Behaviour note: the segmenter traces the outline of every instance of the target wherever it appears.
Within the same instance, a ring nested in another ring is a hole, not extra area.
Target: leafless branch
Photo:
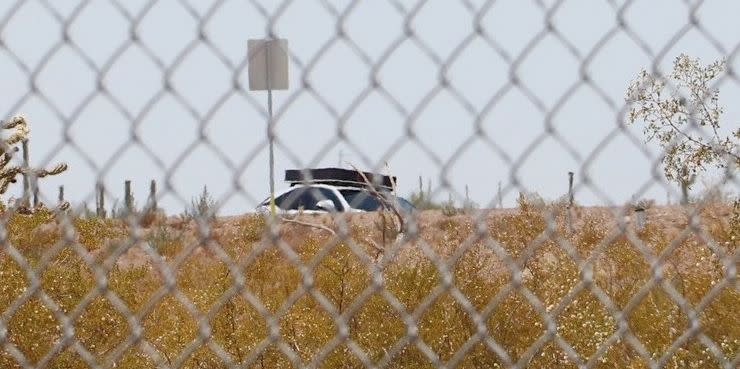
[[[296,219],[292,219],[283,217],[280,217],[281,221],[288,223],[291,223],[307,227],[319,229],[327,232],[331,234],[332,236],[336,236],[336,232],[332,229],[328,227],[323,225],[300,221]]]

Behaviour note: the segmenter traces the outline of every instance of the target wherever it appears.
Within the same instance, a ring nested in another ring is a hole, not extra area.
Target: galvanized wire
[[[339,227],[335,238],[310,260],[304,260],[280,237],[277,224],[271,223],[264,241],[243,260],[235,260],[214,240],[207,221],[198,221],[198,242],[189,244],[173,260],[167,261],[144,239],[135,220],[131,220],[132,236],[99,262],[75,239],[70,218],[62,217],[63,237],[33,266],[9,240],[7,227],[0,227],[3,253],[13,259],[26,273],[27,287],[0,315],[0,345],[23,368],[46,367],[62,350],[71,349],[91,368],[110,368],[131,348],[136,348],[160,368],[179,368],[204,345],[230,368],[250,367],[269,346],[274,345],[296,367],[320,367],[328,355],[342,344],[367,368],[387,367],[399,352],[410,345],[418,349],[435,368],[455,368],[479,342],[496,355],[507,368],[524,368],[546,344],[553,342],[577,368],[593,368],[615,342],[625,341],[650,368],[662,368],[687,341],[698,340],[725,369],[740,366],[740,351],[729,357],[702,329],[699,316],[724,289],[737,289],[737,267],[740,255],[725,253],[691,213],[689,225],[658,255],[644,243],[624,221],[625,212],[614,211],[617,226],[584,258],[571,242],[557,234],[555,214],[546,216],[548,227],[516,257],[487,233],[485,212],[474,216],[475,229],[472,236],[460,243],[450,257],[443,258],[419,234],[415,218],[408,219],[407,229],[377,259],[352,240],[346,219],[337,215]],[[634,142],[653,165],[653,175],[640,192],[655,184],[667,186],[659,175],[660,158],[641,146],[643,141],[621,123],[629,107],[622,101],[615,101],[595,79],[589,67],[617,35],[627,35],[653,63],[645,67],[657,73],[676,45],[690,30],[700,33],[710,48],[727,57],[727,72],[716,82],[716,86],[740,83],[733,65],[740,50],[740,38],[729,51],[708,29],[700,13],[706,1],[687,1],[673,5],[686,8],[686,23],[661,48],[653,49],[630,24],[628,11],[637,1],[604,1],[613,11],[615,23],[590,50],[582,52],[559,27],[554,17],[567,0],[533,2],[542,15],[542,26],[517,54],[507,50],[483,22],[499,2],[459,0],[470,19],[470,31],[448,55],[441,55],[416,28],[414,21],[431,1],[386,1],[403,20],[403,28],[376,58],[354,39],[346,19],[357,15],[358,0],[338,6],[333,2],[316,0],[331,17],[336,34],[322,44],[308,61],[291,52],[290,61],[302,77],[273,117],[277,125],[302,94],[310,96],[329,113],[338,134],[318,149],[319,157],[327,154],[338,142],[353,148],[358,145],[344,134],[348,119],[372,93],[378,94],[403,119],[404,131],[378,163],[369,163],[377,169],[405,145],[416,145],[440,170],[441,187],[455,193],[446,176],[473,142],[481,142],[509,166],[511,184],[503,189],[506,193],[525,189],[518,172],[545,139],[554,140],[581,166],[577,172],[587,174],[604,147],[619,137]],[[93,0],[80,1],[70,10],[59,10],[59,4],[46,0],[20,0],[8,7],[0,21],[0,47],[28,80],[28,92],[9,105],[8,117],[32,98],[41,99],[64,126],[64,138],[54,152],[67,148],[79,153],[101,177],[116,164],[116,159],[133,144],[142,149],[164,175],[166,192],[187,204],[186,195],[175,191],[173,175],[198,145],[207,145],[238,179],[267,145],[267,135],[259,147],[246,148],[245,159],[237,164],[204,134],[168,165],[138,137],[137,129],[165,97],[170,95],[203,130],[231,97],[239,96],[267,120],[268,110],[240,81],[249,64],[246,55],[236,64],[204,30],[229,1],[213,0],[203,9],[186,0],[177,1],[199,31],[170,62],[144,40],[140,27],[158,0],[149,0],[138,6],[115,0],[108,1],[129,25],[129,35],[101,66],[69,33]],[[722,262],[725,276],[694,306],[661,274],[667,259],[688,235],[696,235],[706,243]],[[594,283],[594,263],[613,241],[623,235],[645,258],[653,277],[620,309],[604,290]],[[662,356],[654,357],[630,328],[627,318],[653,288],[661,288],[688,318],[689,326]],[[131,126],[128,141],[102,167],[89,157],[69,129],[97,97],[105,97]],[[584,158],[553,122],[556,116],[579,89],[591,90],[614,115],[614,129]],[[518,90],[542,117],[544,128],[521,156],[512,157],[482,125],[486,118],[508,92]],[[523,283],[526,263],[542,244],[554,240],[579,268],[581,278],[556,306],[548,306]],[[618,326],[590,357],[583,358],[559,332],[558,316],[585,290],[597,298]],[[366,265],[371,281],[344,312],[338,309],[314,284],[314,270],[341,241]],[[269,334],[240,363],[212,338],[211,320],[235,296],[243,297],[263,317]],[[479,311],[455,283],[452,270],[467,251],[479,241],[499,258],[513,279]],[[552,105],[542,100],[522,76],[522,66],[545,38],[553,38],[577,63],[579,76]],[[386,352],[379,362],[374,362],[357,342],[350,337],[348,321],[374,294],[382,297],[405,323],[407,333]],[[440,274],[440,283],[413,309],[409,309],[384,286],[383,271],[410,241],[416,244]],[[451,68],[475,40],[482,40],[507,66],[507,82],[494,90],[481,109],[464,94],[449,74]],[[419,319],[444,293],[449,293],[475,324],[476,332],[445,362],[419,335]],[[494,338],[485,323],[499,304],[513,291],[524,297],[544,323],[543,332],[517,360]],[[337,333],[310,361],[305,363],[282,334],[279,321],[303,296],[311,296],[334,321]],[[246,285],[244,271],[261,253],[274,245],[300,272],[303,283],[272,313]],[[418,121],[442,92],[450,95],[463,109],[476,132],[446,160],[419,137]],[[379,74],[403,43],[411,42],[439,72],[437,81],[415,106],[408,108],[392,93]],[[173,75],[199,46],[207,48],[230,74],[233,82],[204,113],[173,83]],[[340,43],[349,47],[367,71],[367,85],[342,109],[308,78],[333,46]],[[177,287],[177,271],[198,247],[205,247],[227,266],[232,286],[205,312]],[[166,358],[156,345],[144,336],[142,321],[166,296],[173,296],[197,322],[197,335],[176,358]],[[62,335],[42,358],[33,364],[9,338],[8,325],[19,309],[33,298],[39,299],[61,326]],[[72,249],[93,273],[97,284],[71,311],[66,312],[41,287],[40,276],[64,248]],[[75,324],[92,302],[102,296],[128,321],[131,332],[101,363],[76,336]],[[108,276],[121,256],[134,247],[141,247],[163,279],[163,285],[135,312],[109,286]],[[131,111],[106,80],[128,49],[139,48],[160,73],[163,82],[138,112]],[[29,2],[38,5],[58,23],[62,35],[47,48],[37,65],[22,58],[8,43],[5,29]],[[63,48],[70,48],[83,62],[77,67],[95,75],[95,87],[75,106],[62,106],[44,93],[39,77]],[[268,25],[264,37],[280,37],[276,27],[295,0],[266,5],[257,0],[247,1]],[[585,174],[575,189],[592,191],[605,205],[613,205],[613,199]],[[294,162],[305,164],[277,134],[276,145]],[[233,192],[259,197],[235,180]],[[499,201],[492,197],[486,207]]]

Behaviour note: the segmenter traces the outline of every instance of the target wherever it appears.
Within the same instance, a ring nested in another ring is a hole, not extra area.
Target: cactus
[[[63,163],[58,164],[51,169],[37,168],[31,168],[24,165],[12,165],[11,161],[14,154],[19,151],[18,145],[28,140],[30,131],[25,117],[21,115],[17,115],[2,123],[1,128],[13,132],[7,137],[0,138],[0,194],[6,193],[10,184],[17,182],[17,175],[23,175],[34,176],[37,178],[42,178],[59,174],[63,172],[67,169],[67,164]],[[63,209],[69,206],[69,204],[60,204],[58,208]]]

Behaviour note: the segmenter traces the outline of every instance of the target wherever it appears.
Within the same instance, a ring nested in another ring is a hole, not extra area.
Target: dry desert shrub
[[[284,223],[279,231],[279,245],[266,236],[267,225],[263,217],[245,217],[220,224],[210,239],[235,263],[238,274],[207,241],[188,247],[199,239],[195,230],[179,230],[161,225],[147,233],[151,247],[161,253],[171,276],[153,262],[110,266],[105,286],[126,306],[123,312],[107,296],[96,295],[74,320],[75,337],[99,364],[131,368],[156,367],[156,361],[136,342],[127,341],[132,331],[129,313],[137,317],[145,340],[165,363],[190,368],[220,368],[228,365],[202,341],[204,331],[235,362],[245,362],[249,368],[290,368],[292,359],[326,368],[363,368],[354,351],[360,348],[368,360],[394,368],[433,367],[429,354],[444,363],[456,359],[459,368],[497,368],[516,361],[528,368],[577,367],[572,361],[593,362],[595,368],[649,368],[639,351],[643,350],[655,361],[664,357],[665,368],[719,367],[714,355],[694,334],[668,353],[675,341],[690,328],[696,306],[704,307],[695,316],[701,330],[728,359],[740,353],[740,293],[725,281],[727,258],[737,252],[737,214],[724,208],[699,214],[701,227],[710,238],[689,231],[679,235],[654,218],[639,231],[620,232],[607,212],[583,212],[573,233],[562,224],[562,208],[552,207],[547,211],[524,204],[520,210],[489,215],[482,235],[469,215],[455,215],[420,224],[420,240],[405,243],[396,257],[376,258],[368,242],[378,243],[383,237],[372,223],[352,225],[349,241],[320,230]],[[0,254],[0,308],[7,314],[7,338],[32,365],[44,360],[48,367],[85,368],[87,364],[67,343],[49,355],[62,336],[62,324],[38,292],[25,297],[20,305],[14,303],[29,287],[28,275],[6,248]],[[65,247],[38,273],[42,290],[65,315],[75,311],[98,283],[90,266],[70,247]],[[59,232],[37,228],[54,221],[38,213],[27,216],[13,215],[7,224],[8,240],[32,266],[59,240]],[[114,221],[74,220],[77,241],[92,253],[127,237],[130,230]],[[564,351],[547,332],[548,318],[555,324],[558,338],[570,345],[576,357]],[[0,367],[20,368],[8,350],[0,352]],[[439,256],[436,263],[419,250],[422,241]],[[583,267],[592,270],[593,284],[583,285]],[[663,285],[655,280],[653,261],[661,265]],[[428,351],[420,349],[409,333],[416,332]],[[450,288],[442,287],[446,279],[438,261],[450,274]],[[636,349],[624,336],[633,335],[643,346]],[[334,339],[341,330],[350,341]],[[166,288],[170,276],[178,291]],[[682,296],[682,302],[669,293],[671,289]],[[622,316],[627,330],[618,332]],[[276,328],[278,341],[268,339]],[[288,357],[280,347],[296,354]],[[504,351],[496,353],[493,341]],[[705,297],[716,290],[713,300]],[[481,339],[480,332],[494,341]]]

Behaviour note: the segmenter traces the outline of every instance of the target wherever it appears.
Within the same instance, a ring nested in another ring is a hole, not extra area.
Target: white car
[[[315,183],[317,184],[297,184],[275,196],[276,211],[281,214],[293,214],[302,213],[306,214],[334,212],[358,212],[377,211],[386,207],[377,196],[367,189],[349,186],[339,186]],[[405,199],[393,195],[388,191],[377,192],[385,197],[387,201],[394,201],[397,207],[406,213],[414,210],[414,206]],[[270,199],[266,198],[256,209],[258,213],[270,214]]]

